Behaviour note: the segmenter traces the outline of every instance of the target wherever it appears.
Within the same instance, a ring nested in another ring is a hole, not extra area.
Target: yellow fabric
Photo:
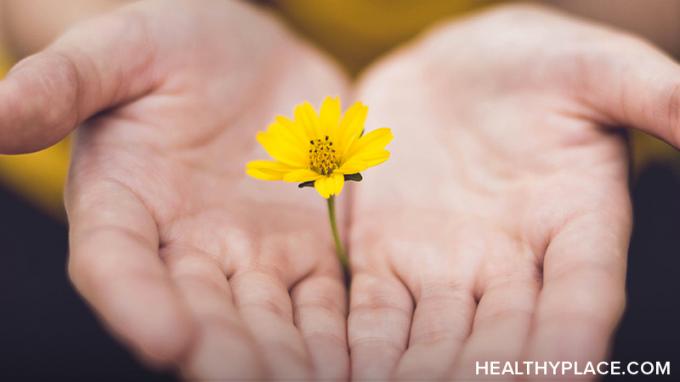
[[[36,153],[13,156],[0,155],[0,180],[5,183],[49,214],[58,218],[63,217],[62,191],[68,168],[69,158],[69,142],[65,140],[50,148]]]
[[[274,0],[275,6],[294,28],[336,57],[351,73],[355,74],[367,64],[381,54],[405,40],[414,36],[426,26],[438,20],[481,6],[496,2],[488,0],[428,0],[424,1],[400,0]]]
[[[637,131],[634,131],[631,137],[631,143],[633,162],[633,175],[637,175],[644,167],[652,162],[665,162],[672,163],[676,168],[680,169],[680,157],[678,150],[661,140]]]
[[[384,52],[415,35],[425,27],[438,20],[494,2],[479,0],[428,0],[424,1],[400,0],[271,0],[274,6],[293,27],[336,57],[353,74],[358,73],[364,66]],[[69,144],[67,140],[53,147],[34,154],[14,156],[0,156],[0,181],[22,194],[47,212],[62,217],[62,191],[69,160]],[[667,145],[641,134],[635,134],[633,149],[637,169],[653,158],[678,158],[677,153]],[[0,46],[0,77],[8,69],[10,60]]]

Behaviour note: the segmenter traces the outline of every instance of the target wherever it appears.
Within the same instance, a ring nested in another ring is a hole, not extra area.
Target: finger
[[[475,314],[471,334],[464,344],[464,348],[457,360],[453,372],[455,380],[471,380],[477,377],[476,366],[478,362],[512,362],[521,360],[522,352],[528,336],[541,279],[535,264],[535,256],[527,250],[523,255],[517,254],[500,253],[486,261],[479,278],[485,280],[481,286],[481,296]]]
[[[354,275],[351,286],[350,311],[348,321],[348,340],[350,349],[352,369],[352,379],[361,380],[388,380],[396,369],[397,364],[407,347],[409,330],[413,311],[413,303],[411,295],[404,285],[395,276],[380,276],[364,272],[360,272]]]
[[[436,282],[423,285],[414,291],[416,306],[412,323],[408,348],[400,360],[396,375],[397,379],[409,380],[420,379],[438,380],[445,377],[450,368],[453,361],[469,333],[476,304],[471,289],[461,284]]]
[[[196,328],[196,337],[187,356],[181,362],[181,372],[188,380],[256,380],[265,378],[264,365],[258,356],[254,341],[247,328],[240,319],[232,300],[231,292],[226,276],[216,261],[204,253],[196,253],[193,248],[167,247],[164,251],[164,257],[180,293],[192,314]]]
[[[579,65],[572,66],[579,71],[577,78],[582,78],[584,86],[574,88],[576,99],[585,99],[588,106],[592,106],[602,115],[604,124],[637,128],[662,139],[680,149],[680,66],[669,57],[653,46],[631,38],[624,39],[617,35],[616,43],[608,43],[611,48],[606,51],[595,51],[583,54],[579,59]]]
[[[294,324],[293,317],[292,303],[286,284],[274,274],[266,271],[250,269],[236,274],[230,280],[236,304],[241,316],[258,344],[270,373],[270,377],[275,379],[304,380],[310,380],[312,366],[302,337]]]
[[[103,109],[137,97],[151,88],[154,80],[152,73],[153,50],[150,46],[147,28],[143,17],[122,11],[115,14],[96,18],[79,25],[65,34],[45,50],[23,60],[15,66],[4,80],[0,81],[0,153],[30,152],[52,145],[67,134],[81,122]]]
[[[295,324],[301,333],[307,346],[315,374],[315,380],[334,381],[348,380],[349,374],[349,358],[346,332],[347,310],[347,298],[345,286],[336,263],[331,263],[332,270],[319,272],[299,282],[293,289],[291,293],[294,310]],[[335,258],[330,259],[335,262]]]
[[[543,287],[540,292],[531,335],[525,353],[525,359],[545,361],[578,361],[581,365],[588,361],[596,362],[606,357],[611,337],[623,311],[625,300],[625,273],[630,221],[629,212],[615,214],[593,213],[572,219],[552,239],[545,254],[543,269]]]
[[[141,201],[126,188],[116,183],[103,181],[85,187],[73,188],[67,191],[66,205],[70,224],[70,241],[69,274],[76,288],[113,331],[151,363],[161,365],[173,363],[180,359],[186,351],[193,335],[193,328],[189,314],[176,291],[158,254],[158,234],[155,222]]]

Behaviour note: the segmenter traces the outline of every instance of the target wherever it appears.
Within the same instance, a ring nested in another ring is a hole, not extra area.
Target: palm
[[[203,41],[200,51],[176,46],[163,54],[162,66],[153,69],[159,85],[150,94],[91,120],[78,138],[68,198],[73,237],[88,236],[85,245],[74,240],[71,270],[75,282],[117,330],[148,358],[177,359],[183,372],[192,377],[213,378],[275,377],[280,378],[344,378],[348,367],[345,339],[345,291],[333,253],[322,202],[293,187],[257,183],[245,177],[244,164],[259,155],[254,137],[277,114],[283,114],[304,98],[315,102],[325,95],[343,92],[343,79],[310,49],[282,35],[282,29],[251,10],[242,10],[257,33],[272,33],[254,53],[234,59],[234,51],[249,41],[225,41],[233,34],[234,8],[220,5],[212,7],[208,16],[199,9],[185,9],[181,19],[163,25],[185,25],[173,37],[179,41]],[[93,241],[114,247],[99,256],[77,256]],[[154,39],[154,19],[148,20],[152,33],[146,39]],[[145,311],[145,321],[135,316]],[[96,211],[97,217],[82,217]]]
[[[475,361],[567,360],[592,361],[605,358],[608,341],[623,308],[625,257],[630,226],[626,146],[621,134],[598,125],[589,110],[570,95],[578,73],[560,73],[558,58],[546,54],[541,61],[533,61],[534,43],[529,36],[540,34],[524,23],[521,32],[488,39],[489,32],[510,24],[488,25],[481,19],[438,30],[412,48],[388,59],[366,76],[358,95],[372,106],[368,127],[378,121],[394,128],[393,159],[355,191],[353,196],[352,261],[355,274],[349,323],[349,337],[355,377],[385,377],[393,373],[405,378],[442,377],[468,378],[475,375]],[[463,41],[466,47],[444,42]],[[501,65],[492,57],[505,57]]]
[[[609,126],[632,126],[680,144],[678,66],[658,51],[638,40],[547,12],[511,6],[443,28],[389,58],[365,75],[355,94],[371,106],[369,130],[379,123],[394,129],[393,160],[373,173],[351,198],[350,255],[354,274],[348,331],[353,376],[360,379],[460,377],[474,373],[470,363],[482,360],[596,360],[605,356],[608,340],[621,312],[626,249],[630,224],[624,141]],[[71,241],[70,273],[77,288],[117,335],[152,363],[174,365],[190,377],[204,379],[289,378],[344,379],[349,371],[344,322],[345,296],[320,204],[292,187],[258,184],[245,178],[243,164],[257,157],[254,136],[275,114],[288,112],[295,102],[343,93],[344,81],[324,58],[294,39],[270,17],[243,4],[218,0],[174,2],[143,1],[74,28],[45,50],[17,65],[0,84],[0,152],[16,154],[49,146],[87,119],[78,135],[67,196]]]

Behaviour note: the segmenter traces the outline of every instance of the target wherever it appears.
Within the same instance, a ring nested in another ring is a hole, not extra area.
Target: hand
[[[70,275],[76,287],[114,333],[151,364],[177,367],[190,379],[345,379],[349,371],[345,329],[346,292],[332,247],[323,204],[312,191],[255,182],[244,175],[245,162],[262,156],[254,137],[276,114],[287,113],[301,100],[319,102],[325,95],[342,95],[346,80],[318,53],[296,40],[266,12],[237,2],[212,1],[194,2],[143,2],[77,26],[44,51],[20,63],[0,85],[0,145],[3,152],[25,152],[50,145],[84,120],[86,124],[78,133],[66,198],[70,227]]]
[[[606,357],[610,340],[624,308],[626,258],[631,224],[626,141],[617,126],[634,126],[677,145],[680,141],[680,68],[662,53],[636,38],[545,10],[524,6],[509,6],[436,28],[424,37],[381,62],[364,76],[356,97],[371,106],[367,129],[386,124],[393,129],[392,159],[377,171],[365,174],[366,182],[352,194],[350,254],[354,274],[348,328],[353,377],[360,379],[397,377],[406,379],[469,378],[475,375],[475,361],[581,361],[598,361]]]

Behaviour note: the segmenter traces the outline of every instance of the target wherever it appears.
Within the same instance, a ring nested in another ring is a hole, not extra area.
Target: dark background
[[[0,327],[0,381],[62,381],[170,381],[171,377],[149,371],[141,366],[105,332],[92,313],[75,293],[66,276],[67,230],[64,224],[46,216],[9,191],[0,189]],[[680,302],[676,294],[680,289],[680,170],[658,163],[649,166],[641,172],[632,187],[635,211],[635,224],[629,259],[628,284],[628,308],[616,337],[612,359],[622,361],[671,361],[671,374],[680,366]],[[651,377],[628,377],[616,380],[651,380]],[[676,379],[672,376],[658,378],[666,381]]]

